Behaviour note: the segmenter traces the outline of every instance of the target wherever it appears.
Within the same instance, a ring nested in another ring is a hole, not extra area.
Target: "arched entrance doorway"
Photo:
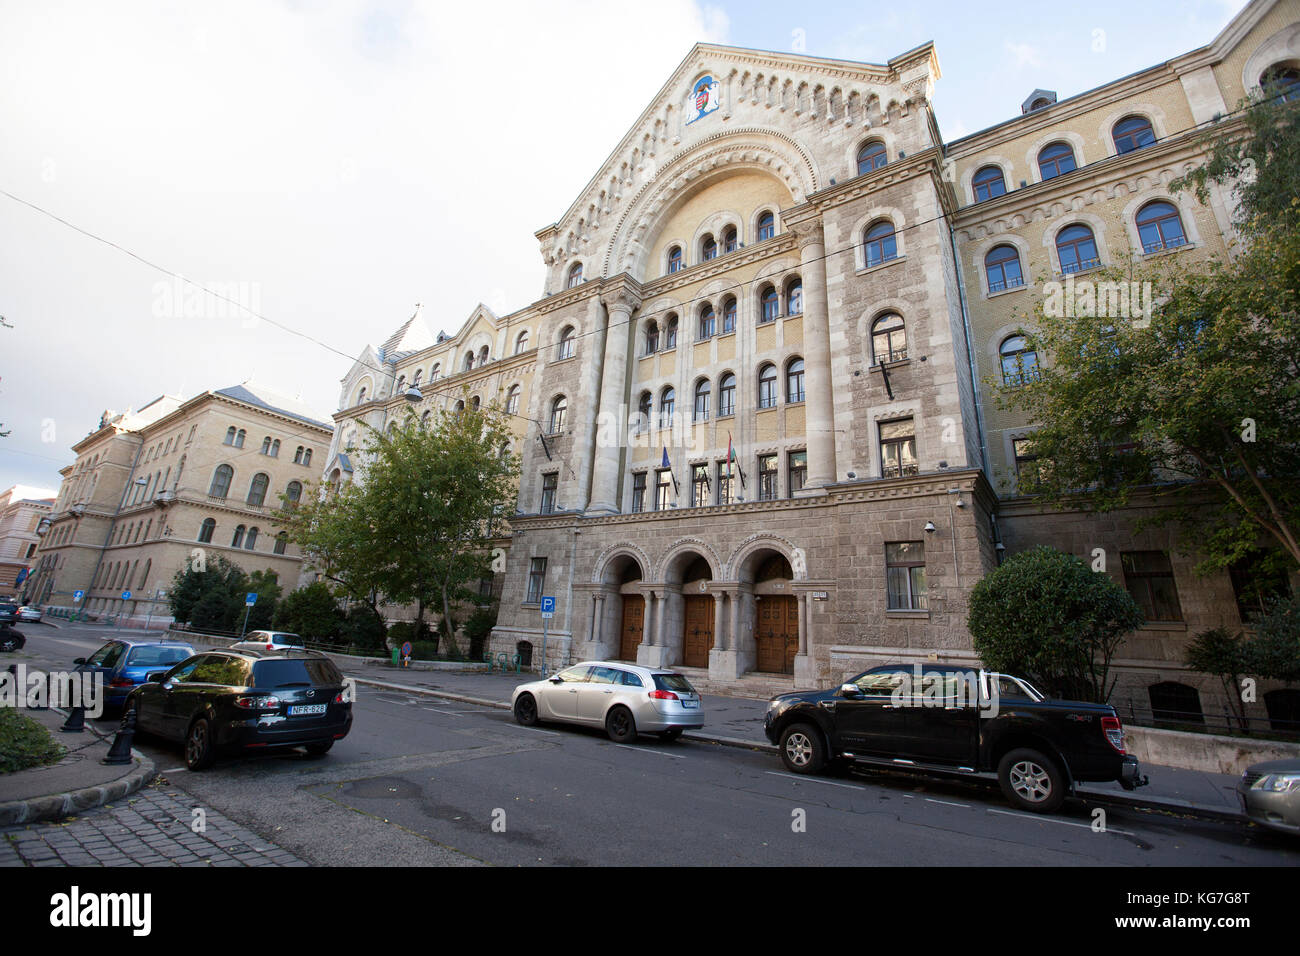
[[[638,649],[644,637],[645,621],[645,599],[641,589],[643,573],[639,563],[632,557],[625,555],[614,559],[607,568],[604,581],[606,593],[611,595],[606,603],[612,613],[612,620],[608,622],[617,638],[611,642],[613,659],[636,662]]]
[[[707,668],[709,664],[709,654],[714,641],[715,600],[713,595],[704,592],[712,576],[708,563],[698,556],[685,570],[682,583],[683,609],[682,666]]]
[[[798,603],[791,589],[794,574],[788,560],[780,553],[770,552],[755,560],[753,589],[755,604],[754,626],[755,668],[758,672],[793,675],[795,658],[799,649],[799,626]]]

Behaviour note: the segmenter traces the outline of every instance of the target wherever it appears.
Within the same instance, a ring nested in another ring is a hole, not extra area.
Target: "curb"
[[[1092,803],[1139,809],[1185,814],[1222,821],[1239,823],[1250,822],[1241,812],[1206,807],[1175,799],[1146,799],[1140,796],[1079,789],[1073,794],[1077,798]],[[397,691],[412,693],[510,711],[509,703],[423,687],[397,684],[358,677],[354,677],[357,683]],[[744,739],[688,732],[682,736],[687,739],[776,755],[779,749],[773,745]]]
[[[134,749],[130,752],[139,765],[129,774],[111,783],[53,795],[0,804],[0,826],[59,820],[122,798],[139,790],[155,776],[155,765],[149,757]]]

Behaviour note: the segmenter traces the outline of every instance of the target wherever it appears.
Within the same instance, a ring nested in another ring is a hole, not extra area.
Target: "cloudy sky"
[[[1241,0],[1101,0],[1087,10],[1028,2],[868,4],[668,0],[474,3],[323,0],[143,2],[0,0],[0,132],[0,282],[0,402],[0,489],[19,482],[56,489],[72,444],[90,432],[104,409],[138,408],[163,392],[185,396],[251,379],[305,400],[326,417],[337,405],[339,380],[366,342],[380,342],[422,302],[433,326],[454,332],[479,300],[504,314],[542,296],[543,267],[533,232],[558,219],[695,41],[881,62],[932,38],[943,70],[934,101],[944,138],[953,139],[1011,117],[1034,87],[1054,89],[1064,98],[1206,44],[1245,3]],[[140,259],[220,289],[306,339],[179,287]],[[113,248],[10,197],[31,203],[121,248]]]

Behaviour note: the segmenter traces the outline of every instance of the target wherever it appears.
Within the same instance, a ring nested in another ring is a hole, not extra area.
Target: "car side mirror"
[[[165,679],[167,672],[165,671],[158,671],[156,672],[149,672],[146,677],[146,682],[151,683],[160,683]]]
[[[841,685],[840,692],[845,697],[857,698],[863,696],[862,692],[859,686],[852,682],[846,682]]]
[[[559,676],[553,676],[548,679],[550,683],[558,685],[564,683]]]
[[[74,659],[73,663],[75,664],[82,665],[86,664],[86,659],[83,657],[79,657]]]

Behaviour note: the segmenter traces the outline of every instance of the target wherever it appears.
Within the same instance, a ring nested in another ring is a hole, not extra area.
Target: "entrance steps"
[[[714,680],[709,678],[707,668],[688,667],[676,665],[672,669],[686,676],[697,690],[707,694],[765,700],[777,695],[796,690],[793,675],[748,672],[735,680]]]

